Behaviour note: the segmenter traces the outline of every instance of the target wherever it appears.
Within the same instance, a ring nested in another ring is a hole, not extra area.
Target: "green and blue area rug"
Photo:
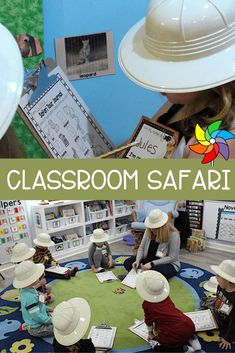
[[[53,307],[62,301],[75,297],[83,297],[88,301],[91,307],[91,325],[96,325],[102,323],[106,323],[113,326],[117,326],[117,332],[112,352],[141,352],[149,347],[146,342],[129,331],[127,328],[133,324],[135,319],[143,320],[142,301],[135,290],[122,285],[120,281],[115,281],[101,284],[98,280],[94,273],[90,270],[87,259],[80,259],[82,260],[64,263],[65,266],[70,267],[78,266],[79,270],[75,277],[68,280],[55,280],[48,282],[52,286],[52,290],[55,300],[51,305]],[[20,308],[19,296],[19,292],[11,286],[1,293],[0,304],[0,353],[20,353],[41,352],[46,353],[53,352],[51,337],[42,339],[33,337],[26,332],[22,332],[18,329],[23,321]],[[199,306],[200,298],[204,296],[209,296],[212,294],[204,290],[203,283],[211,277],[211,273],[200,268],[192,266],[186,263],[182,263],[181,270],[178,275],[170,280],[171,297],[178,308],[185,312],[196,310]],[[200,333],[198,334],[202,347],[202,352],[220,352],[218,344],[220,332],[217,330]],[[116,256],[115,259],[117,265],[113,272],[117,275],[123,272],[123,263],[127,256]],[[117,294],[119,287],[126,289],[123,294]]]

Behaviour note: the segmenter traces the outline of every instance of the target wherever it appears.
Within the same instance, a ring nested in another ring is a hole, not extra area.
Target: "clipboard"
[[[88,336],[88,338],[91,338],[94,345],[96,349],[100,350],[104,350],[111,349],[113,346],[114,341],[116,333],[117,327],[110,326],[106,324],[101,324],[96,326],[92,326]]]
[[[43,149],[50,158],[94,158],[111,151],[114,147],[96,120],[83,100],[71,84],[61,68],[57,65],[50,73],[44,63],[39,70],[36,89],[34,90],[29,88],[21,98],[18,108],[18,113]]]

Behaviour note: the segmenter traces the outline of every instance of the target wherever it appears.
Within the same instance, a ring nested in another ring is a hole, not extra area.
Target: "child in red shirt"
[[[148,331],[148,339],[152,345],[152,341],[156,341],[154,349],[156,351],[179,352],[186,352],[191,353],[202,348],[195,334],[195,326],[191,319],[178,309],[175,306],[169,296],[169,285],[167,280],[160,272],[149,270],[140,273],[137,278],[136,289],[139,295],[144,299],[143,306],[145,317],[145,321]]]

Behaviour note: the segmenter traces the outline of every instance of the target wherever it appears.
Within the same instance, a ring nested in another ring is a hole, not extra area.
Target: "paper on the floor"
[[[96,275],[98,279],[101,283],[106,282],[113,281],[118,279],[114,274],[112,271],[108,271],[106,272],[96,273]]]
[[[136,282],[137,274],[141,271],[140,269],[136,271],[135,269],[132,269],[126,276],[122,282],[121,283],[131,288],[136,288]]]
[[[45,271],[52,272],[58,274],[63,274],[67,272],[68,270],[68,268],[64,267],[57,265],[59,266],[52,266],[48,268],[45,269]]]

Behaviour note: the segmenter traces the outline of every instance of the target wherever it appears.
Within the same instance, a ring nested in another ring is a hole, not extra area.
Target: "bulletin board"
[[[212,239],[231,242],[235,242],[235,201],[212,201],[204,200],[203,223],[203,228],[205,232],[207,238]]]
[[[30,247],[31,245],[30,231],[26,209],[25,201],[19,200],[1,200],[0,203],[0,260],[2,264],[10,262],[12,252],[12,248],[18,243],[22,242],[27,243]]]

